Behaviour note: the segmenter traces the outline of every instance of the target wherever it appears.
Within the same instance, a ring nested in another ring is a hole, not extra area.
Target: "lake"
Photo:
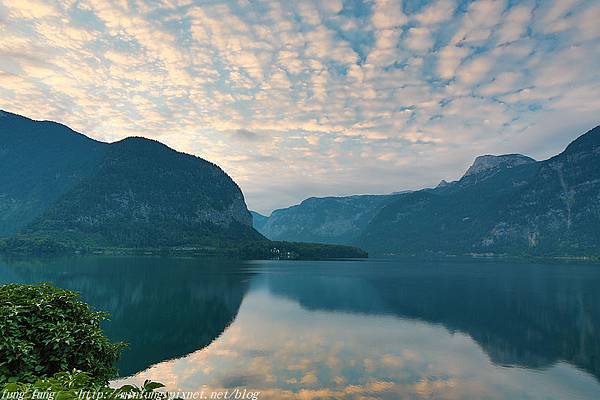
[[[600,264],[541,264],[489,261],[422,261],[411,259],[344,261],[239,261],[212,259],[133,257],[75,257],[62,259],[0,260],[0,283],[50,281],[60,287],[77,291],[95,308],[112,314],[104,329],[110,338],[130,343],[119,364],[122,382],[142,383],[147,378],[165,383],[169,390],[208,391],[237,388],[260,393],[261,399],[375,399],[424,398],[461,399],[597,399],[600,393]]]

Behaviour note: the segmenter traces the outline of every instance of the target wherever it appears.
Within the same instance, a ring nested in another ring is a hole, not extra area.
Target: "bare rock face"
[[[463,177],[471,176],[474,175],[492,170],[496,170],[500,168],[510,168],[525,164],[535,163],[537,161],[527,156],[517,154],[509,154],[505,155],[501,155],[497,156],[493,155],[483,155],[477,157],[472,165],[466,172]]]

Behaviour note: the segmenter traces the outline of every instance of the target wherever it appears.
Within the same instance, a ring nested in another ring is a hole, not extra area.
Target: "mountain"
[[[502,168],[510,168],[525,164],[535,163],[535,160],[526,156],[518,154],[508,154],[499,156],[489,155],[478,156],[470,168],[465,172],[464,177],[468,176],[477,175],[485,172],[496,171]]]
[[[19,282],[52,282],[59,287],[79,292],[96,310],[103,310],[110,313],[110,322],[103,325],[103,331],[112,341],[125,341],[128,345],[117,363],[120,376],[130,376],[160,361],[177,358],[205,347],[215,340],[235,319],[249,286],[249,275],[222,272],[239,268],[239,261],[215,257],[209,257],[198,260],[187,257],[172,257],[167,260],[161,257],[68,257],[44,258],[43,263],[34,258],[20,258],[0,259],[0,284]],[[205,273],[198,273],[199,267]]]
[[[447,186],[451,184],[445,180],[441,180],[437,186],[436,185],[436,189],[441,188],[447,187]]]
[[[486,155],[478,157],[459,180],[451,182],[442,181],[435,187],[412,192],[398,192],[391,195],[310,198],[295,206],[275,211],[266,220],[257,218],[255,226],[263,235],[274,240],[293,240],[354,245],[376,254],[459,254],[484,253],[520,256],[600,256],[600,181],[600,126],[577,138],[560,154],[548,160],[538,161],[520,154]]]
[[[478,156],[464,174],[460,180],[449,182],[442,180],[434,189],[438,194],[452,191],[481,183],[487,179],[494,176],[499,172],[524,165],[537,163],[535,159],[519,154],[508,154],[504,155],[488,155]]]
[[[252,222],[253,226],[256,230],[260,232],[262,228],[267,221],[268,217],[259,213],[254,211],[250,211],[250,212],[252,216]]]
[[[367,253],[355,247],[269,241],[252,227],[253,217],[247,208],[242,192],[236,183],[218,166],[198,157],[176,151],[156,141],[139,137],[130,137],[114,143],[96,141],[55,122],[33,120],[0,110],[0,252],[27,253],[40,253],[74,251],[161,252],[184,254],[211,254],[261,258],[327,258],[366,257]]]
[[[384,269],[374,268],[368,273],[357,273],[350,268],[345,272],[340,270],[311,272],[290,279],[288,274],[271,274],[264,284],[273,294],[292,300],[306,310],[336,313],[395,316],[404,320],[424,321],[443,326],[451,333],[461,332],[471,337],[489,357],[490,361],[497,365],[541,369],[550,368],[560,362],[567,362],[600,379],[600,337],[596,334],[600,326],[600,302],[599,281],[594,273],[581,273],[586,266],[576,266],[562,263],[552,266],[550,273],[548,263],[524,265],[518,262],[466,262],[456,259],[415,260],[406,257],[399,262],[398,268]]]
[[[259,218],[255,219],[255,228],[266,237],[272,240],[301,241],[336,244],[348,244],[354,242],[362,231],[381,208],[395,197],[394,195],[356,195],[358,196],[338,197],[310,198],[297,205],[288,208],[276,210],[264,221]]]
[[[86,240],[104,246],[144,247],[175,246],[198,244],[211,244],[219,241],[260,240],[261,236],[251,228],[251,217],[239,187],[216,165],[197,157],[177,152],[160,143],[148,139],[133,137],[111,144],[96,170],[90,177],[81,181],[55,203],[37,220],[24,229],[25,233],[37,236],[61,237],[71,240]]]
[[[55,122],[35,121],[3,111],[0,117],[0,136],[2,143],[0,150],[0,218],[2,222],[1,233],[6,236],[17,233],[29,237],[42,238],[81,243],[94,246],[147,247],[215,244],[221,241],[264,240],[262,236],[251,227],[252,221],[241,191],[235,182],[216,165],[197,157],[179,152],[153,140],[134,137],[110,144],[95,141]]]
[[[354,243],[359,243],[371,252],[402,254],[442,253],[446,254],[487,253],[517,255],[562,256],[600,256],[600,144],[600,127],[596,127],[573,142],[560,154],[548,160],[537,162],[525,156],[513,155],[479,158],[460,180],[434,189],[424,190],[399,196],[380,210]]]
[[[109,147],[106,143],[99,142],[73,131],[67,127],[54,122],[44,121],[35,121],[0,110],[0,236],[13,234],[39,216],[55,201],[83,179],[91,175]]]

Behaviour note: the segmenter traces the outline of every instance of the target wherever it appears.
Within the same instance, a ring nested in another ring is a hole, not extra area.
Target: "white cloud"
[[[477,0],[470,4],[469,8],[463,19],[461,28],[455,34],[451,42],[457,44],[459,43],[469,45],[480,45],[490,37],[493,30],[500,22],[500,18],[505,7],[505,0]]]
[[[438,0],[433,3],[425,8],[425,9],[413,18],[422,24],[427,25],[431,25],[440,23],[448,20],[452,18],[456,5],[454,0]]]
[[[539,15],[536,22],[535,27],[539,32],[547,34],[550,33],[555,33],[567,30],[573,27],[573,20],[567,17],[575,7],[581,4],[581,0],[551,0],[541,3],[540,9],[535,12]]]
[[[3,4],[9,9],[9,15],[18,18],[43,18],[60,16],[60,12],[54,4],[40,0],[11,0]]]
[[[408,30],[408,34],[406,40],[405,39],[406,45],[409,49],[415,50],[420,52],[429,50],[433,45],[433,38],[431,37],[431,33],[428,28],[422,27],[413,27]]]
[[[397,30],[389,29],[386,29],[375,32],[375,46],[368,55],[367,60],[369,63],[377,66],[384,67],[394,63],[403,56],[399,51],[398,48],[401,32]]]
[[[512,72],[505,72],[498,75],[493,78],[491,82],[480,88],[479,93],[484,96],[492,96],[510,92],[516,91],[520,89],[519,83],[522,79],[522,73],[514,71]]]
[[[558,128],[597,123],[598,64],[600,60],[599,30],[600,5],[594,0],[534,1],[477,0],[460,7],[453,0],[432,0],[410,15],[408,1],[370,1],[372,15],[356,15],[340,1],[250,1],[196,2],[191,0],[127,1],[116,0],[46,1],[5,0],[0,7],[0,107],[36,118],[58,120],[99,139],[116,140],[128,135],[146,135],[217,162],[240,183],[252,207],[267,211],[310,195],[392,191],[432,184],[461,171],[477,153],[533,149],[538,157],[551,154],[564,145]],[[556,121],[560,113],[563,123],[549,126],[546,121]]]
[[[454,76],[458,67],[462,62],[465,57],[469,54],[469,50],[467,48],[454,46],[455,45],[448,45],[441,50],[438,55],[438,61],[437,70],[439,75],[444,79],[452,79]]]
[[[524,6],[516,6],[506,13],[503,24],[498,32],[498,42],[502,44],[503,43],[511,42],[519,39],[526,33],[528,24],[531,18],[532,10],[530,6]]]
[[[580,40],[586,41],[597,40],[600,36],[600,2],[592,2],[589,6],[581,9],[577,17],[577,21],[576,25],[578,30]]]
[[[491,69],[493,60],[488,56],[477,56],[466,63],[457,71],[457,75],[461,81],[467,84],[473,84],[478,82],[483,79],[490,70]]]
[[[373,13],[372,20],[373,26],[377,29],[391,29],[401,27],[407,22],[407,18],[402,9],[402,0],[375,0],[373,7]]]

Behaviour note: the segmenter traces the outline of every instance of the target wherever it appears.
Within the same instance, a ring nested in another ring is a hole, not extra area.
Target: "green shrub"
[[[0,398],[5,399],[28,400],[113,400],[121,399],[128,400],[158,400],[166,398],[166,393],[154,391],[165,386],[161,384],[147,380],[142,387],[127,385],[114,389],[105,384],[97,383],[93,377],[86,373],[75,370],[71,372],[61,372],[49,378],[41,378],[32,383],[12,382],[0,385]]]
[[[100,327],[101,322],[108,314],[92,311],[88,305],[80,300],[78,293],[56,288],[48,284],[32,285],[11,285],[0,286],[0,383],[7,382],[10,378],[23,382],[34,382],[40,377],[51,376],[57,373],[74,369],[86,372],[90,378],[97,382],[104,383],[116,375],[115,363],[119,357],[123,344],[110,342],[104,335]]]

